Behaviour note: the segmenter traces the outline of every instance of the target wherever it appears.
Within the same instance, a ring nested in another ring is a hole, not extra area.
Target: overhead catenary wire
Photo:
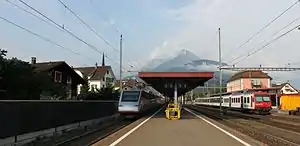
[[[280,29],[278,30],[272,35],[270,35],[274,37],[273,38],[277,35],[283,30],[290,26],[297,21],[300,20],[300,17],[297,17],[297,18],[293,20],[286,25]],[[228,60],[228,64],[230,64],[236,60],[237,60],[243,57],[245,55],[239,55],[239,56],[234,59],[233,59],[229,61]],[[260,43],[258,44],[261,45],[265,42],[266,42],[266,39],[264,40]],[[256,49],[257,48],[254,48],[249,51],[248,52],[248,53]]]
[[[99,38],[102,40],[115,51],[119,53],[119,49],[118,49],[107,40],[99,33],[88,24],[77,14],[66,4],[61,0],[57,0],[61,5],[69,11],[85,26],[90,30]],[[133,64],[132,62],[128,60],[129,63],[132,64]],[[122,33],[118,30],[120,29],[117,29],[119,34],[120,33]]]
[[[94,29],[90,26],[78,15],[69,7],[62,1],[60,0],[57,1],[61,4],[74,15],[77,19],[89,29],[94,33],[95,33],[97,37],[98,37],[102,40],[114,50],[117,52],[119,52],[119,50],[114,46],[100,34],[95,31],[95,29]]]
[[[262,28],[257,32],[249,38],[243,43],[235,49],[229,52],[227,56],[226,54],[227,57],[230,53],[231,54],[234,52],[232,51],[236,51],[243,47],[256,37],[258,35],[262,32],[268,27],[272,24],[278,19],[282,16],[288,11],[292,8],[297,4],[300,2],[300,0],[296,0],[295,2],[281,13],[273,19]]]
[[[102,53],[99,49],[92,45],[80,38],[64,27],[57,23],[53,20],[42,13],[38,10],[34,8],[22,0],[17,0],[19,1],[29,8],[36,12],[51,22],[57,26],[62,29],[69,34],[75,38],[88,46],[95,51],[100,54],[102,54]],[[104,56],[108,59],[112,61],[114,61],[113,59],[108,56]]]
[[[100,13],[100,15],[104,21],[110,22],[111,18],[110,20],[107,16],[106,18],[106,15],[102,12],[101,11],[98,7],[98,13]],[[111,25],[115,25],[116,27],[115,26],[115,30],[119,35],[123,34],[120,30],[116,25],[115,23]],[[91,0],[90,0],[90,4],[93,5],[94,5]]]
[[[254,52],[250,53],[246,56],[240,60],[234,63],[235,64],[239,63],[245,59],[258,52],[259,51],[260,51],[273,43],[281,38],[285,36],[291,32],[296,29],[299,29],[300,25],[298,25],[296,26],[284,33],[272,40],[267,43],[261,47],[255,50]]]
[[[15,3],[12,2],[8,0],[5,0],[9,3],[13,5],[23,11],[33,16],[46,23],[63,32],[67,32],[68,33],[77,39],[81,39],[75,35],[71,32],[63,28],[65,28],[65,27],[58,24],[54,21],[51,19],[50,18],[48,19],[47,18],[48,18],[47,16],[45,17],[43,15],[42,13],[38,13],[44,17],[45,19],[46,18],[46,20],[27,10],[21,7]],[[109,58],[110,57],[106,55],[105,57],[112,61],[113,63],[120,64],[114,60]],[[63,47],[63,48],[67,48],[62,46],[56,43],[55,44],[57,47],[58,45]],[[85,58],[89,58],[89,60],[91,60],[90,56]],[[98,62],[94,59],[91,59],[95,62]],[[51,40],[46,38],[47,41],[50,42],[47,40]],[[41,37],[45,40],[44,38],[46,37]],[[102,53],[98,51],[96,51],[99,53]],[[25,4],[28,8],[29,4],[28,6]],[[36,10],[32,7],[34,10],[34,11]],[[50,20],[48,22],[47,20]],[[36,35],[36,33],[33,34]],[[33,32],[32,30],[31,32]],[[51,42],[53,42],[52,40]],[[50,23],[51,22],[53,23]]]
[[[58,47],[69,51],[77,55],[81,55],[84,56],[83,55],[77,52],[76,51],[61,45],[41,35],[26,28],[7,19],[1,16],[0,15],[0,19],[1,19],[6,22],[27,32],[35,36],[40,38],[41,39],[54,45]],[[95,60],[89,57],[85,56],[84,57],[90,60],[91,61],[95,61]]]
[[[53,24],[54,23],[50,23],[50,22],[35,14],[25,9],[13,2],[8,0],[5,0],[5,1],[19,9],[31,15],[44,22],[51,26],[54,26],[52,27],[56,28],[62,32],[64,32],[64,30],[59,27],[58,26]]]

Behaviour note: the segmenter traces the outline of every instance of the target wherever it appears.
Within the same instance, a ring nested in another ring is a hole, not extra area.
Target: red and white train
[[[270,95],[266,92],[246,91],[240,91],[242,92],[222,93],[222,99],[223,99],[222,103],[222,107],[230,109],[237,110],[244,112],[257,113],[262,114],[269,113],[272,108],[271,105]],[[200,98],[196,99],[195,102],[196,104],[209,106],[218,107],[220,106],[220,95],[213,95],[209,97]]]

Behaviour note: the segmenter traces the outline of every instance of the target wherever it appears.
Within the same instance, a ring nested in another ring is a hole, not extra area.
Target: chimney
[[[102,66],[105,66],[105,55],[103,51],[102,62]]]
[[[31,64],[36,64],[36,57],[31,57]]]

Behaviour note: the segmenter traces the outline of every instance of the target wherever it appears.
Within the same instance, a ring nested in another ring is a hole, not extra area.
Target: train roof
[[[261,91],[249,90],[238,90],[240,91],[226,92],[221,93],[222,96],[227,95],[235,94],[250,93],[260,94],[261,93],[269,93],[265,91]],[[216,93],[218,94],[214,94],[210,95],[210,97],[219,96],[220,96],[220,93]]]

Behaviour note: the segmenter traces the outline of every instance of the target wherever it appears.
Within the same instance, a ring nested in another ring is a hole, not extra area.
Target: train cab
[[[118,109],[119,113],[123,115],[130,114],[138,114],[140,111],[140,100],[141,90],[127,90],[122,92],[119,100]]]
[[[271,104],[271,102],[269,94],[265,93],[256,92],[254,95],[254,109],[258,110],[259,111],[268,112],[272,109]]]

